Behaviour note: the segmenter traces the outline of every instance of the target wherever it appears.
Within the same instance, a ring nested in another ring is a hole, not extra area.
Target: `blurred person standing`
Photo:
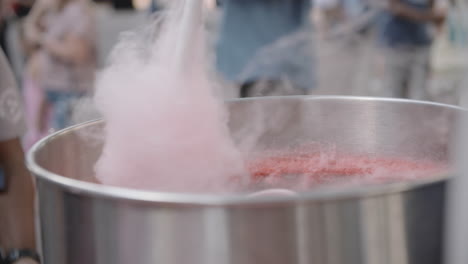
[[[369,81],[372,77],[369,74],[369,56],[370,52],[374,46],[373,27],[375,26],[375,18],[378,12],[368,7],[366,2],[361,0],[341,1],[343,0],[315,0],[313,18],[315,33],[317,44],[317,59],[319,62],[319,67],[317,67],[318,83],[319,88],[315,94],[369,96]]]
[[[0,49],[0,250],[0,263],[24,264],[31,263],[38,263],[39,259],[38,255],[35,251],[34,208],[34,194],[33,181],[25,166],[24,154],[20,142],[20,138],[25,131],[21,100],[14,76],[9,66],[4,54]]]
[[[435,0],[389,0],[389,7],[380,18],[380,39],[383,49],[383,53],[385,58],[384,89],[383,96],[406,98],[421,100],[428,100],[428,95],[427,84],[430,72],[431,47],[433,42],[434,29],[441,26],[445,19],[445,11],[435,8]]]
[[[310,19],[311,0],[225,0],[217,2],[223,7],[224,12],[217,49],[217,69],[227,80],[235,83],[240,86],[240,97],[246,97],[264,95],[282,95],[305,94],[315,86],[314,63],[312,33],[312,27]]]
[[[33,57],[33,67],[31,67],[38,85],[45,93],[45,102],[41,108],[41,120],[47,119],[47,113],[51,113],[50,123],[49,127],[56,129],[61,129],[69,125],[72,103],[90,91],[93,85],[96,66],[96,27],[93,7],[88,0],[41,0],[44,5],[36,5],[31,12],[36,13],[35,8],[47,10],[39,22],[33,20],[27,23],[27,40],[35,49],[36,56]]]

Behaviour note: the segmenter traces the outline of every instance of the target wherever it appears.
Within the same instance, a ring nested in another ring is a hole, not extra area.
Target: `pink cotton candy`
[[[202,26],[191,44],[186,67],[182,69],[174,67],[174,45],[178,40],[177,18],[173,12],[164,20],[156,42],[146,37],[148,32],[135,33],[120,42],[113,53],[110,65],[100,74],[97,84],[95,101],[106,123],[104,151],[96,166],[97,178],[104,184],[124,187],[159,191],[182,192],[224,192],[233,190],[233,179],[238,180],[249,176],[245,169],[242,156],[234,145],[227,127],[227,116],[222,100],[214,96],[214,85],[208,74]]]

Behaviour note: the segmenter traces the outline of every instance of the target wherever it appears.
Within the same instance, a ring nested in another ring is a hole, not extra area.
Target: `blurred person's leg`
[[[300,95],[304,95],[308,94],[308,90],[296,86],[290,82],[283,80],[266,80],[262,81],[252,82],[242,86],[241,89],[241,97],[249,97],[272,96],[283,96]]]
[[[244,98],[249,97],[249,95],[251,92],[252,87],[255,85],[255,82],[248,82],[246,83],[241,85],[240,90],[240,98]]]
[[[23,83],[23,95],[25,104],[26,120],[28,129],[27,133],[25,137],[25,146],[27,149],[44,136],[47,130],[46,128],[44,115],[45,111],[44,93],[36,83],[32,79],[27,76],[25,76]]]
[[[406,97],[406,86],[407,86],[410,67],[409,68],[411,60],[409,60],[407,56],[407,52],[402,51],[394,49],[385,49],[384,52],[385,60],[384,58],[385,67],[384,65],[383,88],[381,96],[386,97],[398,98],[402,98]]]
[[[46,108],[50,107],[50,109],[51,115],[48,123],[48,127],[53,129],[58,130],[64,125],[61,122],[62,104],[60,103],[61,99],[61,95],[60,92],[54,91],[46,91],[45,93],[46,97],[46,101],[47,103],[42,110],[47,112]]]
[[[43,70],[41,66],[39,52],[35,51],[31,51],[25,63],[24,71],[22,73],[23,98],[25,102],[26,118],[28,130],[24,142],[26,148],[28,148],[38,140],[47,135],[50,129],[51,103],[47,100],[44,88],[41,81]]]
[[[430,48],[420,48],[413,51],[412,58],[412,63],[410,71],[410,76],[408,86],[408,98],[418,100],[429,100],[428,91],[428,82],[430,67]]]
[[[46,133],[51,128],[50,123],[51,125],[52,115],[52,107],[51,103],[48,102],[48,100],[44,99],[40,105],[40,114],[39,127],[40,131],[44,131]]]

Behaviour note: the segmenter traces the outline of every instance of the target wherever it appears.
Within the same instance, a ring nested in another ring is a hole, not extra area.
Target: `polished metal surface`
[[[442,249],[444,194],[448,175],[428,175],[428,180],[375,186],[314,190],[294,195],[282,195],[277,197],[234,194],[221,196],[147,192],[98,185],[93,175],[93,166],[100,153],[101,145],[98,135],[103,125],[98,121],[77,126],[57,133],[37,144],[28,155],[28,164],[37,179],[44,260],[47,264],[294,264],[434,264],[442,262]],[[450,162],[451,143],[457,116],[463,110],[451,106],[413,101],[369,98],[323,97],[273,97],[269,98],[237,100],[229,102],[231,131],[242,150],[280,148],[311,141],[334,145],[351,152],[437,160]]]
[[[444,264],[464,264],[468,263],[468,251],[466,245],[468,245],[468,172],[468,165],[466,157],[468,156],[468,114],[466,111],[459,119],[459,128],[457,137],[456,156],[456,176],[447,186],[446,205],[445,235],[445,242],[446,248],[445,253]]]

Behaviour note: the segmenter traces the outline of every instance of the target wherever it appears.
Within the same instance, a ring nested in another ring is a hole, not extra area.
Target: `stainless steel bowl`
[[[102,141],[93,137],[101,132],[103,124],[98,121],[72,127],[54,134],[35,145],[28,155],[28,166],[37,179],[44,261],[48,264],[251,264],[406,264],[441,264],[445,183],[449,175],[430,175],[424,180],[368,186],[311,190],[295,196],[261,197],[237,194],[225,195],[146,192],[99,185],[94,178],[93,167],[101,151]],[[269,98],[236,100],[228,102],[230,113],[230,125],[234,139],[243,150],[280,148],[312,141],[338,145],[341,150],[378,155],[396,155],[407,158],[425,158],[450,163],[451,142],[460,108],[432,103],[402,100],[367,98],[333,97],[273,97]]]

